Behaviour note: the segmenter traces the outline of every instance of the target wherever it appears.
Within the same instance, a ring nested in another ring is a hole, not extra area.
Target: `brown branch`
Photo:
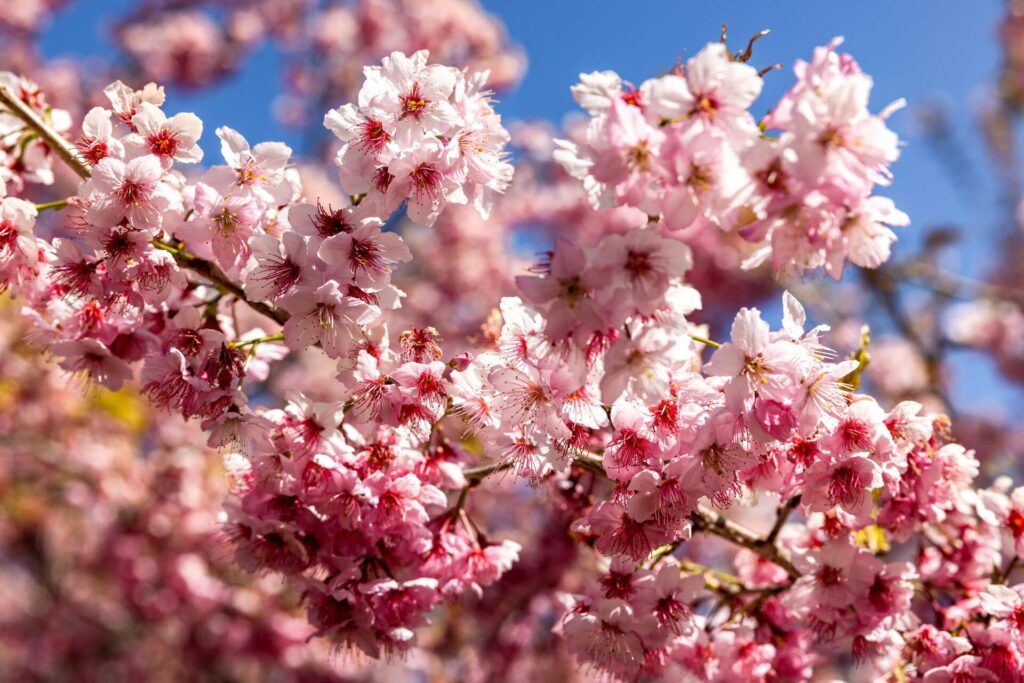
[[[911,261],[906,263],[893,265],[892,269],[896,274],[913,280],[917,284],[943,296],[971,301],[979,297],[1017,302],[1024,300],[1024,290],[978,280],[955,273],[942,270],[931,264],[923,261]]]
[[[800,502],[802,496],[798,495],[789,499],[779,510],[772,528],[765,539],[765,543],[770,544],[775,544],[777,538],[789,516]]]
[[[779,548],[746,527],[739,524],[704,506],[700,506],[691,516],[695,530],[718,536],[734,544],[748,549],[784,569],[791,578],[795,580],[801,576],[800,572],[795,568],[789,558],[785,556]]]
[[[91,174],[85,163],[78,157],[76,152],[69,142],[53,129],[33,110],[4,85],[0,83],[0,102],[13,114],[39,135],[49,148],[53,151],[78,175],[84,179],[88,179]]]
[[[492,474],[510,469],[515,465],[514,460],[506,459],[483,465],[464,469],[463,474],[470,483],[475,485]],[[603,468],[603,457],[590,453],[584,453],[571,456],[573,463],[593,473],[603,477],[608,477]]]
[[[467,480],[472,484],[478,483],[491,474],[511,468],[513,463],[510,459],[463,470],[463,474]]]
[[[784,569],[793,581],[802,576],[783,551],[775,545],[775,541],[787,517],[799,503],[798,495],[781,507],[772,530],[766,539],[748,528],[733,521],[702,505],[690,516],[695,530],[718,536],[734,544],[748,549]],[[464,470],[464,476],[474,485],[493,473],[509,469],[513,463],[509,460],[489,464]],[[574,463],[597,474],[608,477],[603,468],[603,457],[589,452],[572,456]],[[676,542],[665,545],[653,551],[648,559],[653,567],[677,549],[681,543]]]
[[[159,240],[153,240],[152,245],[156,248],[170,253],[180,267],[191,271],[211,282],[221,293],[231,295],[242,301],[255,311],[283,325],[288,320],[289,316],[286,312],[268,303],[247,300],[243,288],[229,279],[216,264],[194,256],[183,250]]]

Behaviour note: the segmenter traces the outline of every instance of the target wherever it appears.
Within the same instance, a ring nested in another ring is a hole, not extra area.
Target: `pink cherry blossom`
[[[140,102],[131,121],[136,132],[124,138],[123,142],[133,155],[142,154],[151,154],[160,158],[165,167],[169,167],[173,162],[186,163],[195,163],[202,160],[203,153],[197,142],[202,133],[202,122],[194,113],[180,113],[168,118],[160,108],[148,102]]]
[[[291,349],[297,350],[319,343],[330,357],[337,357],[345,354],[352,345],[356,326],[368,323],[379,315],[379,310],[374,306],[344,294],[336,281],[331,280],[314,290],[300,288],[281,301],[281,306],[292,315],[285,327],[285,339]]]
[[[92,224],[110,228],[126,218],[135,228],[143,230],[155,230],[160,228],[165,214],[181,209],[181,199],[162,178],[163,170],[159,159],[152,155],[144,155],[126,162],[110,157],[102,159],[95,165],[91,182],[91,204],[88,210],[88,219]]]

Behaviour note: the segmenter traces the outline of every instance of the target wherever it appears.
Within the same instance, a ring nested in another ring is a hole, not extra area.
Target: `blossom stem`
[[[871,341],[870,334],[870,328],[866,325],[861,327],[860,338],[860,344],[858,349],[850,355],[850,359],[858,361],[858,366],[840,380],[841,384],[848,388],[851,392],[860,388],[862,375],[864,371],[870,363],[871,358],[868,349]]]
[[[267,303],[251,301],[246,298],[244,291],[241,287],[229,279],[217,265],[203,259],[194,256],[182,249],[155,239],[152,243],[154,247],[172,254],[177,264],[181,267],[189,270],[205,278],[224,294],[229,294],[246,303],[249,307],[280,324],[284,324],[288,319],[288,313]]]
[[[260,344],[277,341],[282,341],[284,338],[283,332],[278,334],[268,335],[252,339],[230,342],[229,345],[231,348],[238,349],[250,346],[256,346]]]
[[[654,550],[648,558],[648,567],[652,569],[656,567],[665,557],[670,555],[681,546],[681,541],[674,541],[674,542],[663,545]]]
[[[757,592],[758,589],[749,588],[745,586],[739,578],[728,573],[695,563],[689,560],[682,560],[678,562],[680,570],[693,574],[703,574],[705,578],[705,587],[716,592],[726,592],[734,595]]]
[[[61,209],[67,207],[69,203],[69,199],[64,199],[35,205],[36,211],[40,212],[51,209]]]
[[[695,529],[718,536],[730,542],[748,549],[784,569],[792,579],[797,579],[802,575],[776,545],[767,541],[748,528],[737,523],[704,506],[700,506],[691,516]]]
[[[722,344],[706,338],[696,335],[691,334],[690,338],[698,342],[710,347],[715,348],[720,348]]]

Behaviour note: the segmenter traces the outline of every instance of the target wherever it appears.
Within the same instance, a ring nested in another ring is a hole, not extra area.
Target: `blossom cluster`
[[[950,576],[938,556],[930,563],[886,562],[863,545],[870,534],[902,542],[931,522],[970,536],[985,527],[972,509],[977,494],[970,486],[979,468],[971,453],[954,444],[942,446],[919,404],[905,403],[886,413],[871,397],[850,394],[847,378],[857,371],[857,361],[830,362],[818,327],[806,332],[803,307],[786,294],[784,328],[772,333],[756,309],[743,309],[734,322],[731,341],[718,348],[703,367],[688,333],[692,329],[676,311],[677,325],[667,328],[656,313],[627,322],[628,357],[637,362],[624,385],[613,381],[615,352],[590,343],[579,354],[546,334],[560,323],[514,301],[503,303],[506,323],[497,342],[509,366],[478,356],[491,371],[454,402],[479,422],[491,416],[498,434],[485,440],[508,444],[500,453],[507,465],[536,479],[565,476],[579,464],[597,469],[610,486],[574,524],[574,530],[612,560],[598,593],[566,596],[568,610],[561,627],[574,651],[598,668],[624,680],[685,670],[708,681],[772,674],[804,680],[816,661],[815,647],[842,648],[877,665],[900,652],[917,621],[910,609],[915,581],[923,577],[935,591],[951,588],[950,580],[987,582],[999,559],[999,531],[988,532],[986,555],[978,548]],[[780,545],[749,559],[736,558],[743,588],[715,583],[714,575],[685,578],[671,557],[654,575],[645,566],[658,563],[700,531],[715,533],[723,523],[714,508],[732,507],[755,491],[789,502],[807,521],[776,529]],[[762,594],[752,614],[772,627],[760,634],[747,620],[696,618],[692,603],[706,582],[728,595]],[[642,340],[651,333],[663,335],[659,356],[643,349]],[[792,636],[785,651],[771,644],[772,632]],[[727,654],[740,642],[750,656],[734,663]],[[553,257],[550,279],[566,282]],[[713,627],[716,644],[695,637]],[[587,370],[573,381],[573,364]],[[1017,663],[1021,654],[1013,645],[1009,656]],[[872,610],[856,608],[869,600]],[[470,403],[469,393],[485,401]]]
[[[708,46],[677,72],[629,89],[612,73],[588,75],[574,93],[594,118],[579,145],[564,143],[554,155],[616,214],[596,233],[557,238],[489,318],[471,351],[446,352],[437,328],[413,324],[392,337],[388,324],[404,296],[391,276],[413,253],[389,225],[401,205],[411,221],[429,227],[454,203],[485,218],[513,175],[503,151],[509,139],[485,89],[486,75],[428,63],[428,53],[393,53],[366,72],[355,102],[327,112],[324,124],[345,143],[336,157],[345,200],[336,206],[307,193],[283,143],[251,144],[231,128],[217,128],[223,162],[200,170],[202,122],[191,113],[166,114],[163,89],[114,83],[105,90],[109,105],[88,111],[72,149],[21,89],[6,110],[83,178],[52,238],[43,231],[38,206],[18,197],[0,199],[0,277],[61,367],[116,389],[136,381],[153,405],[200,421],[210,446],[223,448],[231,483],[224,524],[241,568],[284,576],[302,598],[316,636],[375,657],[404,653],[441,602],[466,599],[513,574],[530,549],[512,539],[496,540],[474,519],[471,500],[492,475],[521,480],[545,492],[569,536],[599,569],[593,581],[552,580],[543,585],[564,605],[555,628],[580,661],[618,679],[812,680],[820,663],[852,656],[877,680],[896,670],[907,680],[1021,680],[1024,669],[1021,587],[1010,588],[1024,547],[1024,493],[1004,481],[979,489],[976,455],[948,437],[948,420],[909,400],[889,409],[856,390],[864,368],[864,349],[842,361],[793,295],[782,294],[782,326],[774,331],[756,307],[741,308],[723,344],[698,320],[704,301],[687,279],[700,258],[701,232],[736,234],[751,244],[746,261],[840,273],[845,262],[873,268],[888,258],[893,226],[906,222],[890,201],[871,194],[897,156],[897,139],[866,106],[871,80],[834,42],[797,67],[798,81],[760,126],[746,111],[760,90],[760,74],[721,45]],[[336,365],[335,377],[311,377],[281,406],[251,401],[287,354],[322,356]],[[765,504],[778,510],[769,528],[750,520]],[[564,576],[577,554],[562,552]],[[324,383],[337,395],[316,397]]]
[[[428,52],[420,51],[410,56],[395,52],[384,59],[382,66],[365,68],[366,81],[358,94],[358,105],[350,103],[328,113],[323,123],[345,143],[338,155],[342,187],[351,195],[360,196],[377,215],[389,215],[404,201],[408,201],[408,217],[416,223],[431,225],[447,203],[472,204],[486,219],[495,192],[502,192],[511,180],[512,168],[502,157],[509,136],[491,107],[485,90],[486,72],[471,76],[451,67],[427,64]]]
[[[63,367],[118,390],[140,368],[142,391],[154,404],[203,421],[212,446],[232,445],[246,456],[233,467],[238,484],[228,531],[237,543],[239,562],[249,570],[295,574],[309,603],[310,621],[336,642],[356,644],[372,654],[406,647],[423,615],[445,595],[457,595],[497,579],[516,555],[516,544],[485,541],[455,510],[447,513],[445,491],[467,486],[459,468],[446,462],[456,454],[428,433],[441,414],[418,410],[429,380],[417,380],[423,362],[436,360],[431,330],[413,330],[401,336],[402,353],[391,350],[380,310],[399,306],[401,292],[389,284],[392,267],[411,256],[399,235],[381,229],[390,212],[408,198],[409,214],[436,214],[444,203],[469,196],[480,209],[511,171],[500,159],[505,134],[482,89],[485,77],[427,64],[425,51],[410,57],[395,52],[379,71],[369,70],[363,98],[387,138],[380,148],[352,150],[361,159],[343,164],[381,163],[382,170],[410,167],[393,184],[408,193],[370,193],[341,208],[302,203],[299,181],[289,166],[291,150],[281,143],[251,144],[226,126],[217,130],[224,161],[189,179],[176,166],[201,161],[202,122],[192,114],[165,115],[163,90],[151,85],[137,92],[118,82],[105,89],[110,108],[96,107],[86,115],[75,148],[85,180],[68,205],[75,237],[48,240],[34,235],[36,206],[15,197],[2,200],[8,244],[2,263],[7,286],[24,297],[42,339]],[[288,350],[269,341],[282,341],[295,351],[317,344],[327,356],[364,368],[367,357],[387,369],[376,390],[394,409],[339,432],[344,406],[308,402],[298,396],[284,411],[249,410],[243,387],[266,378],[269,363]],[[184,275],[190,268],[256,305],[284,330],[275,336],[253,326],[243,331],[225,306],[224,290],[194,285]],[[345,530],[321,523],[341,514],[350,522]],[[446,186],[443,192],[413,181],[427,177]],[[391,379],[407,376],[423,385],[402,386]],[[429,366],[440,383],[442,363]]]
[[[235,540],[238,563],[249,571],[271,571],[300,577],[310,621],[318,634],[336,643],[356,647],[373,657],[407,650],[425,615],[444,599],[458,597],[495,581],[516,559],[519,548],[516,543],[486,541],[458,504],[449,508],[444,490],[465,489],[468,485],[452,448],[436,437],[424,437],[397,424],[416,387],[393,387],[384,398],[396,411],[395,419],[342,419],[344,405],[309,402],[298,397],[283,410],[262,414],[263,432],[247,439],[246,457],[233,468],[237,492],[229,506],[228,534]],[[395,368],[392,378],[433,378],[420,363],[410,362]]]
[[[797,81],[761,122],[748,111],[762,90],[761,73],[718,43],[708,45],[678,70],[632,87],[611,71],[582,74],[572,93],[592,118],[580,141],[561,140],[555,158],[582,182],[595,206],[629,205],[661,219],[667,229],[687,236],[713,229],[738,233],[752,245],[743,267],[751,268],[770,261],[775,271],[822,268],[838,280],[847,261],[871,269],[888,260],[895,235],[888,226],[905,226],[910,219],[887,198],[872,195],[875,185],[889,185],[890,166],[899,156],[898,139],[884,121],[901,103],[894,103],[877,115],[867,109],[872,82],[851,56],[838,52],[839,39],[816,51],[812,60],[795,64]]]

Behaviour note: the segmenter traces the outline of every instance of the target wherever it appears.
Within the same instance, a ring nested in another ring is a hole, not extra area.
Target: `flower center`
[[[139,183],[133,180],[125,180],[117,191],[117,198],[125,205],[138,205],[146,196],[146,188]]]
[[[650,252],[631,250],[627,251],[627,256],[624,268],[630,275],[632,279],[641,279],[651,274],[654,269]]]
[[[829,498],[833,505],[840,504],[847,506],[858,503],[865,492],[859,475],[851,466],[841,466],[833,472],[828,489]]]
[[[570,306],[574,306],[580,300],[585,297],[586,293],[585,289],[580,281],[579,277],[576,277],[567,279],[559,280],[562,290],[562,298],[566,300]]]
[[[325,209],[318,199],[316,214],[310,217],[310,221],[320,237],[326,238],[343,232],[350,233],[352,229],[347,220],[344,209],[334,210],[330,205]]]
[[[843,577],[842,572],[839,568],[827,565],[818,571],[818,579],[821,584],[825,586],[832,587],[839,585],[843,582]]]
[[[415,82],[409,92],[401,96],[401,102],[402,112],[400,118],[405,118],[408,116],[419,119],[427,107],[431,102],[423,96],[419,83]]]
[[[839,129],[834,126],[829,126],[821,135],[818,140],[821,145],[827,148],[834,149],[844,147],[846,144],[844,137]]]
[[[375,170],[372,183],[375,189],[382,194],[387,192],[394,178],[394,177],[389,171],[387,166],[380,166]]]
[[[428,163],[425,162],[418,165],[410,174],[410,179],[416,193],[424,193],[432,197],[436,197],[441,184],[442,176],[441,172]]]
[[[713,177],[710,171],[707,167],[691,162],[690,173],[687,183],[695,192],[705,192],[711,189],[713,182]]]
[[[384,147],[390,139],[390,136],[384,128],[381,122],[369,118],[362,126],[360,134],[358,135],[356,144],[358,148],[365,150],[374,155],[378,154]]]
[[[14,251],[17,243],[18,231],[15,225],[7,219],[0,223],[0,254],[5,255]]]
[[[260,182],[266,180],[266,176],[263,174],[262,170],[252,158],[246,160],[244,164],[236,170],[237,176],[237,184],[241,186],[246,186],[255,184]]]
[[[720,106],[716,96],[712,93],[698,93],[695,97],[694,105],[690,115],[699,115],[706,116],[710,118],[714,118]]]
[[[850,451],[860,451],[869,449],[871,445],[871,431],[868,425],[864,421],[856,419],[848,419],[843,421],[840,427],[840,434],[845,448]]]
[[[159,156],[172,156],[176,153],[178,145],[177,137],[173,132],[163,129],[156,134],[152,136],[148,139],[152,153]]]
[[[1007,519],[1007,524],[1015,538],[1020,538],[1024,533],[1024,511],[1013,507],[1010,512]]]
[[[238,223],[238,218],[236,214],[226,207],[223,207],[218,213],[213,216],[213,222],[216,224],[221,235],[227,236],[233,233]]]
[[[648,171],[650,167],[651,154],[648,148],[646,140],[643,140],[629,150],[627,154],[627,160],[630,165],[643,171]]]

